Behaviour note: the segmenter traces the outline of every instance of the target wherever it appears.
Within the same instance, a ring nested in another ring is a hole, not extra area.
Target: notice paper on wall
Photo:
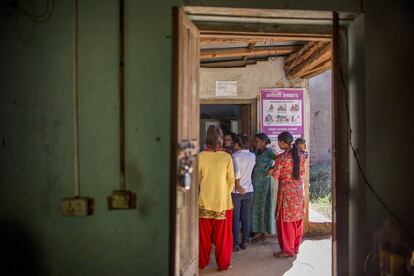
[[[260,90],[260,112],[261,116],[260,121],[260,126],[261,132],[266,133],[271,141],[271,146],[277,153],[281,153],[283,151],[278,147],[277,140],[277,136],[284,131],[288,131],[293,135],[294,139],[304,136],[304,106],[303,102],[304,98],[304,89],[300,88],[296,89],[288,88],[265,88]]]
[[[221,81],[216,81],[215,85],[215,96],[220,97],[233,97],[237,96],[237,81],[225,81],[219,80]]]

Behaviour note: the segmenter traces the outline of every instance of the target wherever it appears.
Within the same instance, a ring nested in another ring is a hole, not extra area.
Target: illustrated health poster
[[[271,147],[278,153],[282,152],[277,145],[277,135],[284,131],[288,131],[293,134],[294,139],[304,136],[304,88],[263,88],[260,92],[260,126],[261,132],[266,133],[269,137],[271,141]]]

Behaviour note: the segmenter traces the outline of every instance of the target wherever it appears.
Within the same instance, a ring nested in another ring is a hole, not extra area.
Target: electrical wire
[[[39,14],[35,14],[35,12],[29,12],[24,8],[19,5],[19,2],[17,2],[16,9],[26,16],[34,23],[42,23],[46,22],[50,18],[53,13],[55,5],[54,4],[54,0],[46,0],[46,7],[43,12]],[[32,1],[33,7],[31,8],[35,11],[36,9],[36,2],[38,1],[34,0],[36,1]]]
[[[9,24],[12,26],[17,35],[19,39],[25,42],[33,41],[37,34],[37,24],[43,23],[49,20],[54,12],[55,4],[55,0],[46,0],[46,6],[42,12],[38,14],[36,12],[36,6],[37,0],[28,2],[32,4],[29,8],[21,6],[19,0],[12,0],[6,3],[2,3],[1,7],[5,12],[4,13],[8,19]],[[30,31],[27,33],[24,32],[22,26],[22,18],[27,19],[30,25]],[[28,10],[30,9],[34,12]]]

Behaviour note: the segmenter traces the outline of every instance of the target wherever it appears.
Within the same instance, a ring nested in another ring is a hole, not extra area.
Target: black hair
[[[245,133],[241,134],[236,135],[234,142],[234,144],[238,144],[242,149],[249,149],[250,145],[250,137]]]
[[[299,151],[296,145],[297,144],[292,144],[293,140],[293,137],[291,133],[286,131],[287,132],[283,132],[278,135],[278,140],[284,142],[289,145],[292,145],[292,147],[292,151],[291,149],[293,160],[293,170],[292,175],[294,179],[299,180],[300,176],[300,160]]]
[[[271,143],[270,139],[268,138],[267,134],[263,133],[259,133],[257,134],[253,137],[260,139],[260,140],[265,142],[266,144],[267,145]]]
[[[222,137],[223,139],[223,133],[221,129],[220,128],[213,125],[212,125],[208,127],[205,140],[205,144],[209,147],[215,151],[217,148],[221,147]]]
[[[298,138],[295,140],[295,144],[298,145],[306,145],[306,140],[302,138]]]
[[[224,136],[230,136],[233,142],[234,142],[236,138],[236,134],[233,132],[226,132],[228,133],[224,134]]]

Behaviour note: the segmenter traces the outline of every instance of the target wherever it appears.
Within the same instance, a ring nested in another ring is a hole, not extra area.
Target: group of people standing
[[[209,264],[212,242],[215,246],[215,254],[218,270],[228,270],[233,252],[247,249],[250,237],[252,242],[258,242],[266,239],[268,235],[274,235],[277,229],[277,237],[281,252],[275,252],[274,256],[279,258],[292,257],[298,254],[303,230],[303,219],[305,215],[305,201],[304,188],[302,179],[305,172],[305,161],[307,154],[304,148],[306,142],[302,139],[297,139],[294,143],[292,134],[288,132],[282,132],[278,137],[278,145],[284,152],[278,155],[269,147],[270,141],[267,135],[263,133],[255,134],[253,141],[253,151],[250,151],[252,144],[250,138],[245,134],[237,135],[230,133],[223,136],[222,130],[215,126],[210,126],[207,131],[204,151],[199,154],[199,181],[200,185],[199,202],[199,266],[201,270]],[[276,180],[278,184],[276,207],[274,199],[274,185]]]

